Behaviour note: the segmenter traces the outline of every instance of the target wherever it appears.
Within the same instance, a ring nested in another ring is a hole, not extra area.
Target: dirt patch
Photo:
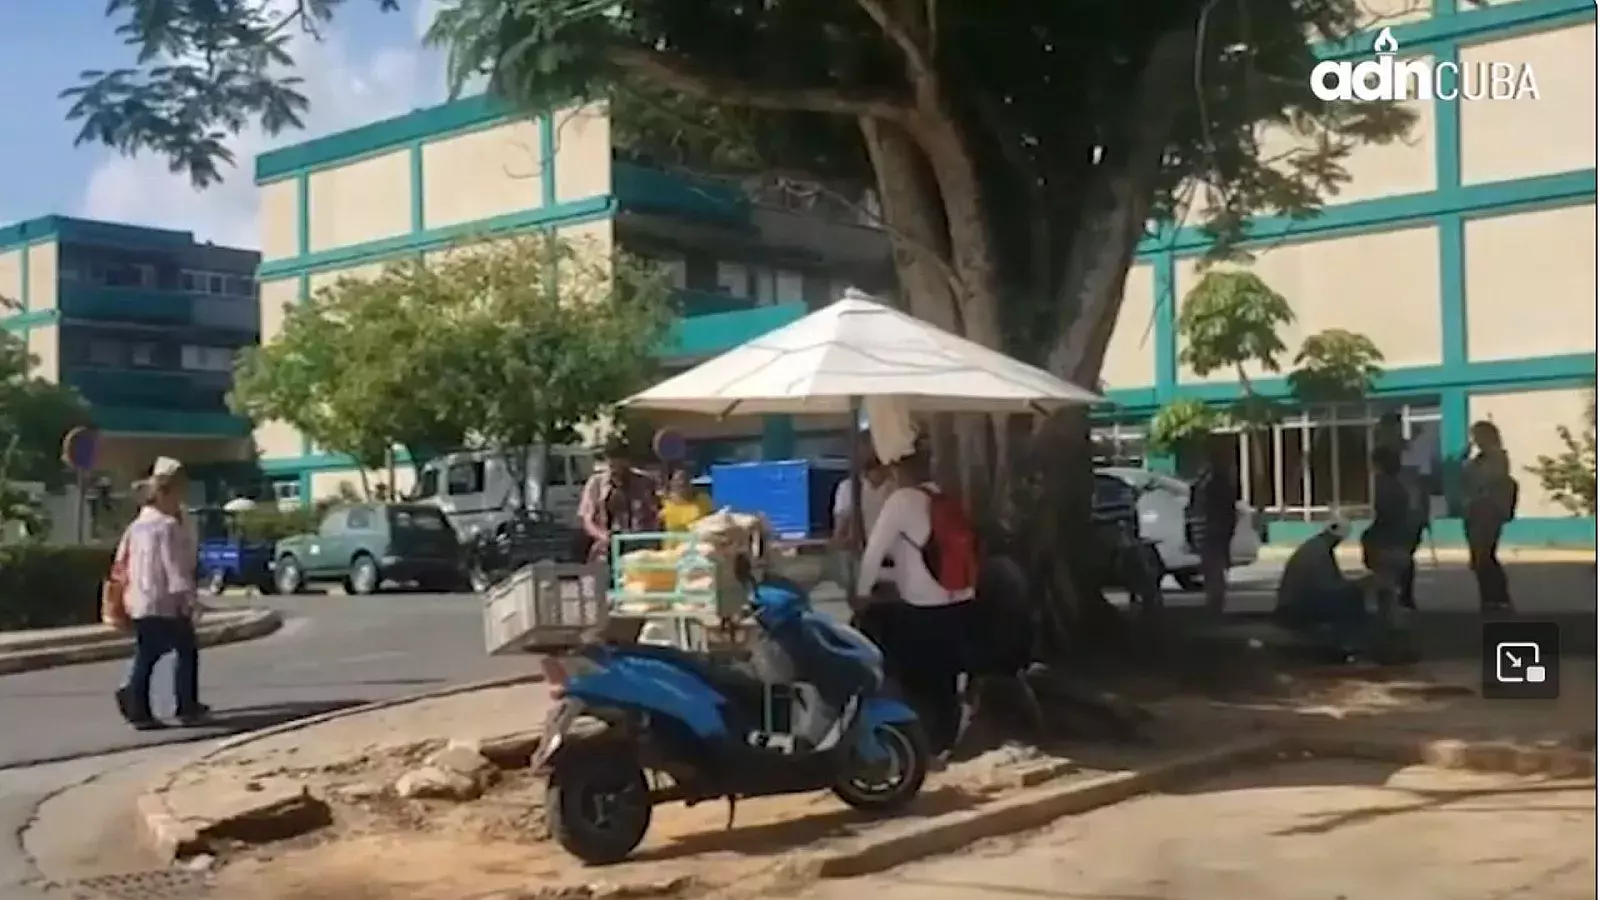
[[[462,900],[481,897],[698,896],[793,883],[803,855],[837,846],[886,827],[904,828],[916,820],[984,806],[1045,775],[1060,780],[1091,777],[1103,773],[1030,748],[1003,747],[936,774],[911,810],[886,821],[855,812],[826,792],[740,801],[730,828],[727,804],[718,800],[689,807],[676,803],[657,807],[647,839],[628,863],[601,869],[586,868],[546,837],[542,808],[544,783],[526,770],[503,770],[480,799],[466,803],[402,800],[386,793],[366,795],[367,785],[357,780],[326,790],[335,824],[315,834],[269,847],[223,849],[227,864],[218,874],[218,896],[283,900]],[[372,759],[357,775],[367,777],[394,767]]]

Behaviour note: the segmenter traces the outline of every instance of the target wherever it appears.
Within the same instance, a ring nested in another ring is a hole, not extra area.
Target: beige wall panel
[[[611,194],[611,156],[612,144],[609,115],[604,104],[593,104],[588,106],[558,111],[551,116],[554,130],[556,191],[557,202],[564,203]]]
[[[1468,357],[1473,360],[1513,359],[1573,353],[1595,353],[1596,236],[1594,203],[1584,205],[1472,220],[1465,224],[1465,293]]]
[[[299,301],[299,278],[288,278],[279,280],[261,282],[259,286],[261,334],[262,342],[271,341],[282,329],[288,308]]]
[[[430,142],[423,146],[424,223],[428,229],[464,224],[540,207],[542,194],[542,157],[536,122],[521,121]]]
[[[262,459],[301,458],[303,447],[302,437],[298,430],[283,422],[274,421],[258,424],[253,433],[253,439]]]
[[[1280,362],[1287,373],[1304,337],[1326,329],[1339,328],[1367,335],[1384,355],[1386,369],[1439,363],[1441,334],[1439,318],[1438,247],[1436,228],[1429,226],[1283,245],[1259,253],[1252,269],[1271,287],[1287,299],[1298,319],[1280,332],[1287,349]],[[1179,305],[1200,279],[1193,260],[1180,260],[1176,275]],[[1232,373],[1214,372],[1203,380],[1181,366],[1180,381],[1230,382],[1236,380]],[[1268,374],[1253,368],[1246,371],[1254,378]]]
[[[1101,370],[1101,381],[1107,389],[1147,387],[1155,383],[1155,349],[1153,317],[1155,307],[1153,270],[1151,264],[1137,264],[1131,267],[1125,283],[1120,310]]]
[[[34,327],[28,330],[27,341],[28,351],[38,359],[31,371],[31,375],[53,382],[58,381],[60,376],[59,363],[59,331],[57,325],[52,324],[40,327]]]
[[[382,273],[384,262],[375,262],[341,269],[326,270],[313,273],[308,277],[310,293],[314,294],[318,291],[332,286],[342,279],[371,279]]]
[[[57,244],[51,242],[30,246],[27,250],[29,257],[29,293],[28,306],[30,311],[52,310],[58,308],[59,253]]]
[[[297,180],[291,179],[263,185],[260,190],[260,235],[262,258],[267,261],[297,256],[299,252],[298,242],[299,204]]]
[[[1386,144],[1365,144],[1357,146],[1342,164],[1350,179],[1336,194],[1325,198],[1326,205],[1331,206],[1392,195],[1428,192],[1436,186],[1435,164],[1435,124],[1431,101],[1411,100],[1401,104],[1417,116],[1408,133]],[[1305,154],[1314,145],[1315,135],[1298,135],[1286,128],[1264,128],[1260,141],[1262,159],[1278,160],[1274,166],[1287,170],[1298,156]],[[1205,204],[1198,201],[1192,209],[1191,221],[1204,220]]]
[[[610,261],[615,251],[614,227],[610,219],[563,227],[557,230],[558,236],[569,245],[580,261],[578,271],[582,273],[578,279],[568,279],[568,269],[564,268],[558,273],[562,277],[563,289],[577,296],[593,290],[600,284],[610,283],[597,281],[596,276],[610,273]]]
[[[309,250],[317,252],[396,236],[410,232],[410,171],[408,150],[402,150],[310,174],[309,190]]]
[[[1551,500],[1536,477],[1525,468],[1536,464],[1539,455],[1558,455],[1565,449],[1556,432],[1557,425],[1564,425],[1578,432],[1583,427],[1588,391],[1576,388],[1554,390],[1472,395],[1470,399],[1470,416],[1472,421],[1489,420],[1499,428],[1511,461],[1512,472],[1519,484],[1518,517],[1565,516],[1571,514]]]
[[[1539,96],[1497,101],[1484,99],[1459,103],[1462,135],[1461,162],[1464,184],[1492,182],[1592,168],[1595,164],[1596,105],[1595,24],[1582,25],[1461,48],[1463,74],[1487,69],[1490,63],[1527,64],[1535,75]]]
[[[24,248],[0,252],[0,301],[8,301],[13,304],[24,305],[22,277],[22,256]],[[0,305],[0,318],[12,314],[16,311]]]

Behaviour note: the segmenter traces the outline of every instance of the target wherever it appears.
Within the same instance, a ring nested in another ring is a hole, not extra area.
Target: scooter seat
[[[767,684],[756,676],[738,666],[715,663],[704,655],[669,646],[641,644],[626,647],[625,654],[658,660],[691,673],[736,703],[753,705],[757,707],[764,702]]]

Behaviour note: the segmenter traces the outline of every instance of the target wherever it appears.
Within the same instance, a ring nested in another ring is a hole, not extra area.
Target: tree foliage
[[[1574,516],[1596,516],[1597,441],[1596,432],[1596,398],[1592,393],[1587,401],[1583,431],[1576,434],[1566,425],[1557,426],[1557,435],[1564,448],[1559,453],[1538,456],[1535,465],[1528,467],[1528,471],[1538,477],[1543,488],[1553,500]]]
[[[1225,414],[1197,399],[1185,398],[1166,404],[1150,420],[1147,435],[1147,447],[1150,452],[1165,455],[1178,455],[1184,448],[1196,446],[1208,436],[1226,425],[1228,420]]]
[[[1343,329],[1328,329],[1305,338],[1294,360],[1296,368],[1287,376],[1291,391],[1300,402],[1307,405],[1358,402],[1370,394],[1382,372],[1383,354],[1368,336]]]
[[[72,427],[89,424],[88,410],[75,391],[33,374],[38,360],[28,352],[26,344],[19,335],[0,329],[0,454],[7,455],[3,475],[13,481],[41,482],[52,489],[66,481],[66,470],[60,459],[63,438]]]
[[[1296,321],[1288,301],[1264,282],[1259,276],[1249,270],[1208,270],[1183,301],[1177,324],[1180,345],[1179,360],[1201,377],[1220,371],[1232,372],[1238,380],[1240,395],[1228,416],[1244,427],[1263,427],[1279,418],[1278,404],[1257,392],[1248,373],[1251,365],[1273,374],[1281,371],[1280,355],[1287,349],[1278,330]]]
[[[392,263],[373,279],[343,279],[287,312],[280,335],[243,358],[230,400],[237,410],[256,419],[286,421],[322,448],[352,456],[365,468],[381,468],[392,446],[404,447],[416,464],[463,445],[522,446],[559,437],[578,424],[596,417],[643,382],[671,315],[662,278],[656,272],[626,258],[614,260],[590,245],[540,233],[488,240],[459,247],[429,260]]]

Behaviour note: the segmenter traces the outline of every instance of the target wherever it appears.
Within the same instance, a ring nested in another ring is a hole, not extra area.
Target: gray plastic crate
[[[484,608],[484,631],[487,651],[491,656],[524,652],[551,652],[573,648],[603,631],[608,619],[608,571],[604,564],[564,564],[542,562],[523,567],[487,591]]]

